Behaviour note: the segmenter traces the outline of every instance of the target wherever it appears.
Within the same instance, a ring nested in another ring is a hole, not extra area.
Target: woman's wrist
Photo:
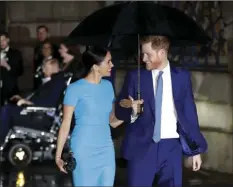
[[[58,154],[57,153],[55,157],[56,161],[57,159],[61,159],[61,156]]]
[[[58,161],[62,159],[60,157],[56,157],[55,159],[56,163]]]

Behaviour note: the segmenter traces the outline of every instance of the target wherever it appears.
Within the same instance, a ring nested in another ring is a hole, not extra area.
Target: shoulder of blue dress
[[[101,83],[107,85],[111,85],[112,84],[111,81],[104,79],[103,80],[102,78]]]
[[[83,84],[83,80],[81,79],[78,80],[74,82],[67,86],[70,87],[75,87],[79,85],[82,85]]]

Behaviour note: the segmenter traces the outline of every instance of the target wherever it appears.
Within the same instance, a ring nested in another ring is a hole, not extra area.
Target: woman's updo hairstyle
[[[75,79],[77,80],[85,77],[89,74],[93,65],[98,65],[103,61],[106,56],[108,52],[108,50],[107,49],[94,46],[88,46],[85,52],[83,52],[82,57],[82,59],[77,68],[76,71]]]

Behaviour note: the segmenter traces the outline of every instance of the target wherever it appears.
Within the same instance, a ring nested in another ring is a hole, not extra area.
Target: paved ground
[[[25,183],[24,187],[72,187],[71,176],[61,174],[56,168],[54,164],[50,162],[51,163],[36,163],[27,168],[23,171],[25,179]],[[205,187],[208,185],[212,187],[222,186],[226,187],[229,186],[233,186],[233,175],[222,174],[211,172],[203,171],[196,173],[194,173],[188,170],[184,170],[184,186],[187,187],[195,186],[198,187]],[[16,180],[19,173],[18,169],[13,168],[7,164],[4,164],[1,168],[2,171],[0,177],[0,187],[16,187]],[[124,164],[118,160],[117,161],[117,166],[118,164],[116,176],[115,186],[126,186],[126,170]]]
[[[46,162],[40,163],[36,162],[38,163],[34,163],[27,168],[22,171],[18,170],[7,163],[4,163],[2,166],[0,163],[0,187],[72,187],[71,176],[60,173],[53,162]],[[230,175],[219,173],[207,171],[193,172],[184,168],[184,183],[183,187],[205,187],[209,186],[214,187],[233,187],[233,175]],[[117,169],[116,173],[115,186],[127,186],[126,181],[127,181],[126,168],[125,161],[123,163],[121,159],[117,159]],[[113,136],[116,140],[122,134],[123,128],[119,128],[113,131]],[[25,185],[19,185],[20,182],[24,182],[22,180],[18,180],[18,185],[16,185],[19,172],[22,172],[25,179]],[[119,152],[118,148],[120,147],[121,141],[115,141],[116,153],[117,151],[116,157],[119,157]]]

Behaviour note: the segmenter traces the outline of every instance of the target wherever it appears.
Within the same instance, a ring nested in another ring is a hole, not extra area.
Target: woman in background
[[[75,74],[76,69],[78,68],[78,64],[80,64],[81,58],[81,54],[78,46],[76,45],[71,45],[65,43],[65,42],[60,44],[59,52],[62,58],[62,71],[69,72],[73,74]]]
[[[102,79],[102,77],[111,75],[111,70],[113,66],[110,52],[107,50],[95,47],[90,47],[82,54],[82,62],[77,70],[76,77],[80,79],[68,86],[64,100],[64,115],[58,138],[56,156],[56,163],[61,171],[66,172],[63,167],[64,163],[61,157],[62,151],[70,130],[70,127],[73,111],[75,115],[75,126],[72,132],[71,139],[71,149],[77,162],[77,166],[73,172],[73,178],[74,186],[113,186],[115,175],[115,158],[114,147],[111,135],[109,123],[114,129],[124,121],[119,120],[115,117],[114,106],[114,91],[112,85],[108,80]]]
[[[35,80],[35,86],[34,84],[35,89],[39,88],[39,85],[40,87],[42,83],[43,85],[44,79],[44,78],[42,70],[43,63],[44,63],[48,60],[55,58],[55,51],[54,47],[50,41],[46,40],[42,45],[40,50],[41,50],[42,57],[41,61],[36,68],[36,71],[34,76]]]

